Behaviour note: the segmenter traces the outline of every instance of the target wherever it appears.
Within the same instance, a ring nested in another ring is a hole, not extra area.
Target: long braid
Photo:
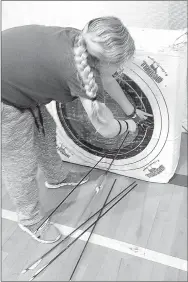
[[[79,75],[82,82],[83,82],[86,93],[86,94],[90,99],[95,98],[97,93],[98,87],[95,81],[94,75],[93,72],[88,64],[87,59],[88,55],[84,42],[83,38],[80,36],[78,36],[76,41],[77,41],[74,48],[74,53],[76,65],[78,71],[78,75]]]
[[[97,118],[100,123],[107,123],[107,121],[103,116],[102,111],[102,107],[100,110],[99,104],[95,99],[97,95],[98,87],[98,86],[95,80],[94,74],[90,66],[89,65],[87,60],[88,54],[85,43],[83,37],[80,35],[76,37],[74,47],[74,54],[75,62],[78,73],[78,78],[81,82],[81,86],[85,89],[86,94],[91,101],[92,105],[92,115],[94,115],[96,119]]]

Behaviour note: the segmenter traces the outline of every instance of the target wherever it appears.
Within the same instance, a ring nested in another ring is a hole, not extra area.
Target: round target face
[[[58,114],[63,127],[68,135],[74,142],[85,150],[91,153],[99,156],[103,156],[105,154],[107,158],[112,158],[114,154],[116,154],[124,136],[124,135],[119,136],[114,138],[104,138],[98,133],[96,131],[89,120],[85,111],[79,99],[76,99],[74,102],[67,104],[63,107],[62,105],[57,103]],[[150,118],[144,123],[138,127],[136,133],[129,135],[116,159],[121,159],[128,158],[132,157],[138,154],[144,149],[145,149],[151,139],[153,131],[153,118]],[[152,114],[151,106],[147,98],[143,92],[136,83],[123,73],[117,80],[124,92],[126,96],[137,108]],[[115,118],[121,120],[126,120],[127,118],[123,111],[118,104],[113,101],[106,91],[105,93],[105,103],[107,107],[111,110]]]
[[[135,107],[152,115],[152,117],[147,118],[147,120],[138,125],[137,131],[133,134],[129,134],[122,147],[113,165],[112,169],[119,170],[124,170],[136,169],[144,166],[155,158],[163,148],[167,138],[168,132],[168,110],[162,93],[154,81],[145,74],[138,64],[133,62],[129,68],[126,68],[122,74],[116,78],[125,95]],[[78,164],[80,156],[82,160],[93,162],[94,165],[96,161],[96,157],[102,157],[105,153],[106,157],[106,162],[109,163],[116,153],[124,137],[124,135],[112,138],[104,138],[97,132],[91,123],[79,99],[77,99],[70,103],[63,105],[60,103],[56,103],[56,108],[58,120],[59,128],[61,132],[60,136],[64,136],[65,140],[71,140],[70,147],[74,154],[78,156]],[[118,104],[105,92],[104,97],[106,106],[112,111],[115,118],[121,120],[125,120],[128,118]]]

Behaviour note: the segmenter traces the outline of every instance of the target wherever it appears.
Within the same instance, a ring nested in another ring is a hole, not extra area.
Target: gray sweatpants
[[[44,123],[45,137],[40,129],[40,133],[35,124],[32,114],[27,110],[23,113],[14,107],[2,103],[2,172],[3,180],[11,198],[15,205],[17,210],[18,218],[19,222],[25,225],[32,225],[39,222],[43,216],[39,201],[39,193],[36,178],[38,168],[38,164],[45,175],[46,180],[50,183],[59,183],[65,178],[68,172],[58,154],[56,150],[56,128],[55,123],[45,107],[44,105],[41,109]]]

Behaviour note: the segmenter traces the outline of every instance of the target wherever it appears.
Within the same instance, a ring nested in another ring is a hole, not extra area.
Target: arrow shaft
[[[85,245],[75,266],[69,279],[70,282],[80,262],[86,248],[93,233],[95,229],[99,219],[106,204],[112,191],[114,186],[117,179],[115,179],[106,198],[104,203],[98,215],[97,220],[93,226],[93,227],[88,238],[88,240],[87,240]]]
[[[65,241],[78,230],[83,226],[89,221],[97,214],[102,210],[100,209],[97,211],[86,220],[82,223],[74,230],[63,239],[54,246],[48,251],[42,255],[39,259],[35,261],[27,267],[26,271],[24,271],[24,273],[28,270],[35,264],[37,264],[40,259],[40,263],[44,257],[45,258],[49,253],[50,253],[57,247]],[[125,192],[128,188],[134,184],[135,184],[136,181],[133,181],[132,183],[125,188],[119,193],[114,197],[106,204],[105,209],[108,206],[115,200]],[[34,269],[33,267],[32,269]]]
[[[32,278],[32,280],[35,278],[50,265],[62,254],[71,246],[84,234],[95,224],[97,220],[95,220],[88,228],[87,226],[86,230],[85,230],[76,238],[68,245],[58,254],[49,262],[45,265],[45,268],[43,267],[40,272],[39,270]],[[100,216],[98,220],[100,219],[116,205],[117,205],[117,203],[121,201],[125,196],[137,186],[137,184],[135,184],[129,191],[118,200],[109,208]]]

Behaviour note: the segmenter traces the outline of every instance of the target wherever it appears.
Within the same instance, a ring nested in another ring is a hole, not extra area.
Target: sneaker
[[[86,172],[80,173],[74,172],[70,172],[72,173],[68,173],[68,174],[64,180],[60,183],[56,184],[51,184],[47,182],[45,182],[45,186],[50,189],[54,189],[59,188],[65,186],[72,186],[77,185],[80,181],[86,174]],[[87,182],[88,182],[89,178],[89,176],[85,177],[79,185],[81,185]]]
[[[61,237],[61,235],[60,231],[56,228],[54,224],[49,221],[49,218],[39,229],[38,231],[33,231],[36,230],[36,225],[32,226],[25,226],[19,223],[19,227],[24,231],[29,234],[32,238],[41,243],[49,244],[57,242]]]

